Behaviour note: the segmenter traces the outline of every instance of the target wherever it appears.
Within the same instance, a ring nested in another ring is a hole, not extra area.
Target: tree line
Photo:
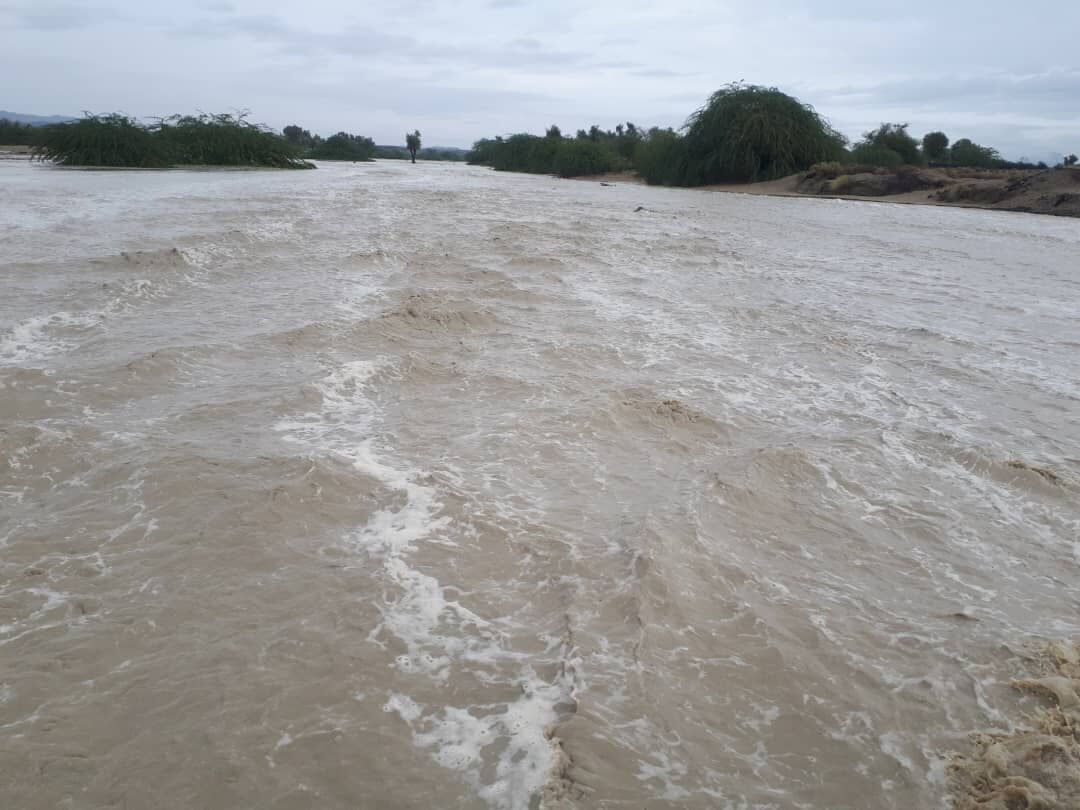
[[[87,114],[81,119],[59,124],[35,126],[0,119],[0,145],[32,145],[34,157],[69,166],[164,168],[193,165],[292,168],[316,168],[309,160],[367,161],[377,157],[437,160],[464,160],[464,151],[458,150],[422,149],[420,131],[406,134],[404,147],[377,146],[371,138],[342,131],[324,139],[297,125],[289,125],[279,134],[264,126],[249,122],[244,113],[209,115],[176,115],[144,123],[121,114],[95,115]]]
[[[0,118],[0,144],[5,145],[35,146],[39,143],[47,127],[18,122],[4,118]]]
[[[414,164],[416,160],[453,161],[465,160],[465,153],[457,150],[431,148],[423,149],[421,143],[421,134],[418,130],[405,134],[405,146],[377,145],[371,137],[352,134],[343,131],[325,138],[295,124],[291,124],[282,130],[283,137],[296,147],[304,158],[318,160],[363,161],[377,159],[410,159]]]
[[[87,115],[77,121],[43,127],[33,152],[38,158],[69,166],[152,168],[199,165],[216,166],[238,166],[299,169],[315,167],[301,158],[296,149],[282,137],[262,126],[247,121],[244,114],[192,115],[176,115],[144,124],[121,114]]]
[[[542,136],[524,133],[477,140],[468,156],[469,163],[490,166],[498,170],[552,174],[569,177],[632,169],[651,184],[690,186],[729,182],[754,182],[775,179],[806,170],[818,163],[835,162],[870,168],[890,168],[905,165],[1038,169],[1047,165],[1003,160],[998,151],[963,137],[952,144],[943,132],[928,132],[920,142],[908,133],[909,124],[884,123],[852,144],[810,106],[772,87],[733,83],[718,90],[686,122],[680,130],[653,128],[646,130],[628,122],[606,132],[595,125],[569,139],[554,125]],[[1077,165],[1076,155],[1065,157],[1064,166]]]

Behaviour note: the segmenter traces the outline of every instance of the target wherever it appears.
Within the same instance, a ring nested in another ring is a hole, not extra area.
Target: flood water
[[[1080,222],[999,212],[735,195],[556,180],[448,164],[353,163],[307,172],[77,172],[8,161],[0,167],[0,804],[9,808],[734,808],[927,808],[947,806],[946,759],[974,730],[1012,729],[1025,700],[1007,687],[1026,644],[1080,637]]]

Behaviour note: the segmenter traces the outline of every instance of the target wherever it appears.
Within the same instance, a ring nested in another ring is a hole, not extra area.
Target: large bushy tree
[[[945,162],[948,158],[949,138],[942,132],[936,131],[925,134],[923,138],[922,147],[923,155],[927,161],[936,162]]]
[[[918,142],[907,132],[909,125],[896,123],[882,123],[877,129],[864,133],[862,141],[858,143],[853,151],[858,162],[876,163],[880,165],[896,165],[882,150],[888,150],[900,157],[899,163],[911,165],[921,165],[925,162],[919,148]],[[882,160],[869,159],[865,160],[856,157],[860,152],[867,158],[882,157],[886,159]]]
[[[977,144],[964,137],[953,144],[950,151],[950,160],[953,165],[963,167],[993,168],[1001,165],[1003,161],[999,153],[995,149]]]
[[[686,125],[686,168],[680,184],[696,185],[729,181],[756,181],[774,179],[802,171],[819,162],[838,159],[843,153],[844,139],[813,108],[774,88],[742,84],[731,84],[715,92],[704,106],[692,115]]]

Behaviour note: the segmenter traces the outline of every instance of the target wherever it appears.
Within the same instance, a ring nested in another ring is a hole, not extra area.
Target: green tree
[[[944,162],[948,157],[949,138],[942,132],[937,131],[928,133],[923,137],[922,148],[923,154],[926,160],[934,162]]]
[[[1000,155],[995,149],[977,144],[965,138],[957,141],[953,144],[950,151],[952,165],[966,167],[991,168],[1001,165],[1002,159]]]
[[[375,150],[375,143],[371,138],[340,132],[312,146],[309,156],[313,158],[327,160],[364,161],[372,160]]]
[[[38,127],[5,119],[0,119],[0,145],[34,145],[38,143],[46,132],[47,127]]]
[[[867,146],[890,150],[900,156],[902,163],[912,165],[920,165],[924,162],[917,142],[907,131],[909,124],[883,123],[877,129],[864,133],[862,141],[856,146]]]
[[[1075,166],[1080,160],[1076,154],[1070,154],[1069,156],[1065,157],[1063,161],[1063,165],[1067,167]]]
[[[561,138],[562,134],[560,128],[556,125],[551,125],[546,132],[546,137],[551,138]]]
[[[654,127],[638,144],[634,157],[634,165],[638,173],[649,185],[677,185],[682,183],[686,173],[687,155],[685,138],[672,130],[663,130]]]
[[[905,161],[901,155],[887,147],[870,143],[860,142],[853,147],[849,155],[850,161],[856,164],[878,167],[897,167],[903,165]]]
[[[421,147],[421,134],[418,129],[413,132],[406,135],[406,147],[410,154],[412,162],[415,164],[416,160],[416,154]]]
[[[549,171],[562,177],[574,177],[600,174],[611,171],[616,167],[617,156],[604,145],[587,140],[559,140]]]
[[[310,148],[313,144],[314,140],[310,132],[296,124],[286,126],[283,130],[283,134],[286,140],[295,145],[304,149]]]
[[[691,116],[686,125],[686,168],[679,184],[694,185],[731,181],[756,181],[773,179],[802,171],[819,162],[839,159],[843,153],[844,140],[813,108],[774,88],[737,83],[726,86],[714,93],[705,105]]]

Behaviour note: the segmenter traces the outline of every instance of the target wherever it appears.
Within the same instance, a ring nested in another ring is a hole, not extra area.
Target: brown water
[[[1080,222],[978,211],[603,186],[448,165],[329,165],[316,172],[76,173],[8,161],[0,170],[0,798],[3,808],[931,808],[947,804],[946,752],[969,750],[968,731],[1009,731],[1030,699],[1008,687],[1028,643],[1080,637]]]

